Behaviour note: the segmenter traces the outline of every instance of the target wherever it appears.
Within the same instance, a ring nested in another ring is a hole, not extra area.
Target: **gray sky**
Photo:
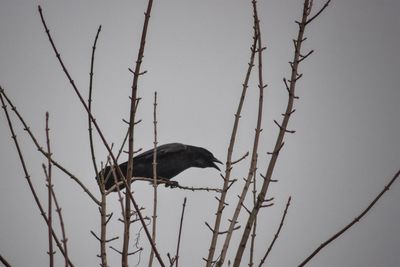
[[[288,137],[275,170],[274,178],[280,180],[270,188],[269,195],[275,197],[274,207],[262,211],[259,217],[256,257],[258,262],[272,238],[289,195],[293,197],[286,223],[269,260],[270,266],[296,266],[323,241],[354,218],[379,192],[400,166],[400,116],[398,74],[400,35],[400,2],[395,0],[336,0],[307,30],[306,50],[315,49],[315,53],[299,68],[303,75],[296,89],[300,98],[289,126],[297,132]],[[54,39],[73,78],[86,97],[88,84],[91,47],[98,25],[104,26],[99,38],[95,66],[95,81],[94,112],[107,138],[119,146],[126,127],[120,119],[128,117],[131,76],[127,68],[133,66],[139,44],[145,1],[51,1],[2,0],[0,11],[0,82],[44,146],[44,112],[49,111],[54,158],[75,173],[93,192],[97,192],[90,156],[87,134],[87,118],[55,58],[41,24],[36,5],[41,4]],[[225,161],[232,123],[248,60],[251,37],[252,17],[250,1],[185,1],[171,0],[154,2],[143,67],[148,72],[140,81],[139,93],[141,100],[138,117],[144,120],[137,129],[136,144],[145,149],[152,148],[152,105],[154,90],[159,93],[158,126],[160,144],[174,141],[207,147],[218,158]],[[47,262],[47,230],[27,186],[3,113],[0,117],[0,167],[2,171],[0,193],[0,252],[15,266],[45,266]],[[400,230],[400,186],[396,184],[360,223],[331,245],[310,262],[309,266],[400,266]],[[292,57],[292,40],[298,27],[292,22],[300,16],[302,1],[259,1],[263,39],[268,48],[264,54],[264,79],[270,86],[266,89],[262,138],[260,145],[259,170],[263,174],[278,130],[273,122],[286,107],[287,95],[281,79],[290,72],[288,62]],[[184,195],[188,198],[180,260],[182,266],[203,266],[208,250],[210,234],[203,221],[212,223],[216,205],[213,193],[173,190],[159,187],[160,204],[158,245],[163,256],[175,250],[181,206]],[[54,169],[55,189],[64,212],[71,256],[76,266],[94,266],[98,265],[98,242],[90,235],[90,230],[99,231],[98,209],[74,182]],[[257,90],[253,76],[239,131],[238,141],[234,155],[238,158],[251,148],[256,118]],[[46,161],[36,150],[17,122],[17,131],[32,178],[43,202],[46,196],[41,164]],[[221,182],[217,171],[209,169],[189,169],[175,178],[183,185],[217,187]],[[137,200],[151,212],[152,187],[145,183],[135,185]],[[241,179],[249,166],[247,160],[234,169],[234,176]],[[121,224],[115,218],[110,227],[110,236],[122,233]],[[107,152],[97,139],[97,161],[105,160]],[[111,196],[109,201],[111,209],[118,218],[120,210],[116,197]],[[109,250],[111,266],[119,266],[119,255]],[[142,254],[142,265],[147,264],[148,250]],[[236,193],[230,193],[229,202],[236,203]],[[148,248],[143,233],[139,244]],[[132,267],[139,258],[131,257]],[[228,207],[225,216],[230,215],[232,207]],[[232,246],[229,260],[237,246]],[[239,183],[232,189],[239,191]],[[120,247],[118,240],[113,246]]]

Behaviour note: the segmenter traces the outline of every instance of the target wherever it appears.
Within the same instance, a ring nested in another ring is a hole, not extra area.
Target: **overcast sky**
[[[333,0],[330,6],[306,31],[305,53],[313,48],[316,52],[299,67],[303,75],[296,88],[300,98],[295,105],[296,111],[288,126],[297,132],[287,137],[273,176],[280,181],[271,186],[268,195],[275,198],[273,207],[261,211],[258,222],[256,258],[258,263],[272,238],[279,223],[287,198],[292,195],[292,202],[281,234],[268,261],[269,266],[296,266],[321,243],[359,214],[380,191],[400,167],[400,92],[398,83],[400,55],[400,2],[396,0]],[[130,89],[132,78],[128,68],[133,67],[138,49],[146,1],[40,1],[0,0],[0,84],[14,102],[44,147],[44,113],[49,110],[54,160],[61,162],[98,196],[90,154],[87,132],[87,117],[56,59],[45,34],[37,10],[37,4],[41,4],[55,42],[74,80],[86,98],[88,85],[91,47],[99,24],[103,26],[98,43],[95,66],[93,111],[108,141],[120,145],[127,126],[121,120],[128,118]],[[152,148],[152,115],[154,90],[158,92],[158,138],[160,143],[179,142],[205,147],[225,163],[231,128],[247,65],[252,33],[252,11],[250,1],[171,0],[154,2],[143,66],[148,72],[139,82],[140,105],[137,117],[143,120],[136,130],[136,147]],[[47,230],[30,193],[3,112],[0,114],[0,253],[14,266],[44,266],[48,265],[47,248]],[[267,48],[264,54],[264,79],[269,85],[265,92],[263,128],[260,145],[258,170],[264,174],[278,130],[273,122],[286,108],[287,95],[281,79],[289,74],[293,50],[292,40],[298,30],[294,20],[301,16],[302,1],[286,0],[258,1],[263,40]],[[320,253],[308,266],[334,267],[339,266],[400,266],[400,186],[397,182],[359,224]],[[216,204],[213,193],[173,190],[160,186],[159,191],[159,219],[158,244],[163,257],[175,251],[179,220],[183,198],[188,198],[180,258],[181,266],[203,266],[211,235],[204,222],[213,223]],[[98,210],[89,197],[70,179],[55,169],[53,179],[66,222],[70,255],[76,266],[97,266],[99,246],[89,230],[99,231]],[[234,158],[238,158],[251,148],[256,119],[257,93],[256,80],[253,75],[244,107]],[[47,160],[39,154],[13,115],[17,133],[34,183],[42,200],[47,200],[41,164]],[[189,169],[175,178],[182,185],[219,187],[222,182],[216,169]],[[151,212],[152,187],[145,183],[138,183],[134,189],[140,206],[145,206],[147,216]],[[110,237],[122,234],[122,224],[117,221],[120,211],[116,196],[109,196],[109,206],[115,215],[110,225]],[[226,227],[240,187],[237,182],[228,198],[231,205],[226,210],[223,227]],[[239,179],[247,174],[249,160],[239,164],[232,174]],[[141,256],[141,267],[147,264],[149,249],[143,233],[139,244],[147,249]],[[107,153],[101,142],[96,140],[97,161],[105,161]],[[109,249],[110,265],[120,265],[120,255]],[[228,259],[232,259],[238,245],[232,245]],[[131,266],[139,261],[139,257],[131,256]],[[239,229],[233,239],[236,243],[241,233]],[[120,249],[122,242],[116,241],[113,246]],[[316,7],[320,7],[323,2],[314,0]],[[139,225],[134,225],[133,234],[137,232]],[[246,221],[243,213],[240,222]]]

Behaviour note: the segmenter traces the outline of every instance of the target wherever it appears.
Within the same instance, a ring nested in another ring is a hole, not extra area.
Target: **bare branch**
[[[368,212],[378,201],[390,188],[400,175],[400,168],[395,174],[393,177],[380,193],[376,196],[374,200],[369,204],[367,208],[362,211],[360,215],[359,215],[352,221],[339,231],[336,233],[330,238],[324,242],[306,258],[303,262],[299,264],[299,267],[305,266],[309,261],[325,247],[336,239],[361,220]]]
[[[186,205],[186,202],[187,200],[185,196],[182,207],[182,212],[180,222],[178,237],[176,252],[174,259],[176,267],[178,267],[179,256],[179,252],[180,246],[181,238],[183,223],[184,214]],[[173,265],[173,262],[172,263]]]
[[[11,265],[7,262],[5,258],[3,258],[0,254],[0,261],[3,265],[4,264],[5,267],[11,267]]]
[[[235,161],[232,161],[231,165],[232,164],[233,165],[245,159],[249,154],[248,150],[242,157]]]
[[[291,197],[289,197],[283,214],[281,221],[276,233],[275,234],[273,239],[271,243],[261,261],[259,265],[259,267],[261,267],[264,263],[267,257],[272,249],[273,246],[278,237],[283,225],[288,209],[290,205],[291,199]]]
[[[316,18],[323,12],[325,8],[327,8],[329,4],[331,1],[332,0],[328,0],[323,6],[314,16],[307,20],[306,24],[309,24],[310,23]]]
[[[61,231],[62,235],[62,239],[61,241],[63,245],[64,253],[63,255],[65,260],[65,267],[69,266],[68,265],[68,253],[67,244],[68,238],[67,240],[65,226],[61,210],[61,208],[58,203],[55,192],[54,193],[54,188],[52,188],[52,196],[56,207],[56,211],[58,214]]]
[[[96,35],[92,49],[91,63],[90,72],[89,91],[88,102],[88,108],[91,113],[92,101],[93,78],[94,72],[93,74],[94,63],[95,53],[97,41],[101,30],[101,25],[100,25],[97,31]],[[93,141],[92,128],[92,122],[90,118],[90,116],[88,116],[88,127],[89,135],[90,147],[92,159],[93,167],[94,167],[95,175],[99,174],[98,170],[95,157],[94,145]]]
[[[153,161],[152,163],[153,167],[153,206],[152,227],[152,239],[154,243],[155,245],[156,243],[156,237],[157,215],[157,189],[158,185],[157,180],[157,143],[158,145],[157,138],[157,108],[156,110],[157,104],[157,92],[155,92],[154,95],[153,122],[154,138]],[[151,267],[153,263],[154,253],[153,249],[150,254],[148,267]]]
[[[45,130],[46,134],[47,152],[47,156],[48,164],[47,166],[48,172],[46,172],[46,168],[44,164],[43,165],[43,169],[46,177],[48,190],[48,233],[49,253],[48,251],[49,259],[49,266],[52,267],[54,266],[54,255],[55,253],[53,249],[53,244],[52,233],[53,229],[52,222],[52,203],[53,205],[52,198],[52,175],[51,152],[50,140],[49,131],[49,114],[50,113],[46,112],[46,120],[45,118],[46,123]]]

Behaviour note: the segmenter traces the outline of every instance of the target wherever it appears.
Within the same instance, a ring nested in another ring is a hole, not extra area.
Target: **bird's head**
[[[194,164],[195,167],[204,168],[212,167],[220,171],[220,168],[215,164],[217,163],[221,164],[223,163],[216,158],[215,158],[212,153],[205,149],[204,148],[196,147],[195,152],[197,155]]]

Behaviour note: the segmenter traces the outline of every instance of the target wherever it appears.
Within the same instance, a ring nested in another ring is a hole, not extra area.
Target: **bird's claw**
[[[169,182],[165,183],[165,187],[168,187],[175,188],[179,186],[179,183],[176,181],[167,181]]]

